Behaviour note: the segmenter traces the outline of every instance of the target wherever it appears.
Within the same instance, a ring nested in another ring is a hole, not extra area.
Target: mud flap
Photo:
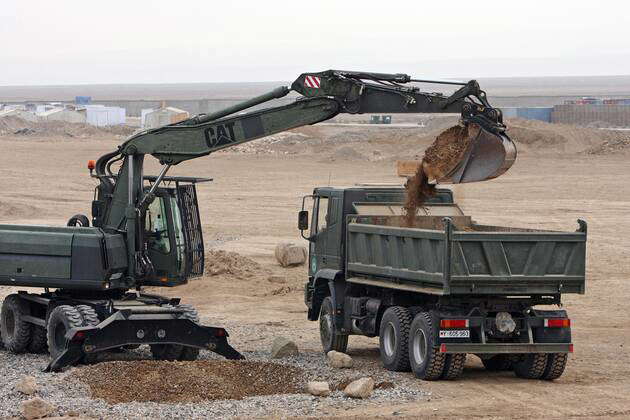
[[[244,359],[244,356],[228,344],[228,333],[222,328],[202,326],[187,319],[179,318],[174,318],[168,314],[154,314],[150,317],[144,316],[135,316],[120,310],[96,326],[75,328],[68,331],[66,335],[68,345],[65,350],[49,363],[44,372],[57,372],[68,366],[74,365],[86,354],[99,352],[128,345],[159,344],[175,344],[198,348],[212,351],[228,359],[235,360]]]

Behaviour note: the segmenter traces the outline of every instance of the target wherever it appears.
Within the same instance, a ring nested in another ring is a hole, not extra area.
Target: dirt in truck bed
[[[301,379],[304,374],[299,368],[271,363],[248,361],[205,360],[190,362],[140,361],[128,362],[124,361],[106,362],[75,370],[73,376],[88,385],[94,398],[101,398],[112,404],[131,402],[154,402],[171,403],[194,402],[206,400],[241,399],[246,397],[279,394],[293,394],[302,392]]]
[[[430,180],[440,178],[448,174],[457,164],[462,158],[471,140],[468,134],[468,127],[457,125],[446,130],[437,136],[436,140],[427,148],[417,172],[413,177],[409,179],[405,185],[406,191],[406,198],[404,207],[404,211],[406,226],[411,227],[414,225],[414,221],[418,208],[422,207],[424,202],[435,193],[435,185],[429,183]]]

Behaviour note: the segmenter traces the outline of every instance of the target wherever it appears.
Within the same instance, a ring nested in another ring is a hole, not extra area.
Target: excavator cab
[[[210,179],[182,177],[165,177],[154,191],[155,198],[149,205],[144,214],[144,227],[143,236],[146,248],[146,254],[153,267],[152,273],[142,284],[150,286],[174,286],[185,284],[189,278],[203,275],[204,266],[204,247],[196,191],[196,183],[210,181]],[[157,177],[144,177],[150,183],[155,183]],[[151,185],[144,190],[149,191]]]

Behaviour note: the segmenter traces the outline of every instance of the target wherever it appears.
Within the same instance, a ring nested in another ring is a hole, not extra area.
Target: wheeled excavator
[[[435,181],[439,183],[460,183],[481,181],[499,176],[510,168],[516,157],[516,148],[505,132],[501,111],[491,106],[477,82],[448,82],[414,79],[408,75],[330,70],[322,72],[302,74],[291,84],[214,113],[197,115],[184,121],[135,133],[115,150],[88,164],[90,174],[98,181],[92,206],[92,219],[80,214],[72,217],[66,227],[0,225],[0,285],[44,288],[42,294],[23,291],[6,296],[2,304],[0,330],[4,347],[13,352],[50,352],[50,362],[45,370],[56,371],[70,365],[93,362],[101,352],[148,344],[154,358],[161,360],[195,360],[201,349],[210,350],[229,359],[244,357],[227,343],[228,334],[223,328],[200,325],[196,309],[177,300],[145,292],[147,286],[170,287],[184,284],[204,271],[204,246],[195,185],[210,180],[201,178],[168,176],[169,169],[186,161],[205,156],[220,150],[284,131],[329,120],[341,113],[459,113],[463,124],[478,127],[463,158],[451,171]],[[460,84],[452,95],[422,92],[414,82]],[[146,155],[154,157],[163,166],[157,175],[144,175],[143,165]],[[254,107],[287,96],[291,91],[299,95],[289,104],[260,109]]]

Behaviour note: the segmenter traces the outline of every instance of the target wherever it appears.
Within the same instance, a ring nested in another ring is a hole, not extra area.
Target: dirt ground
[[[372,406],[359,405],[349,410],[327,410],[334,417],[406,416],[410,417],[559,418],[630,417],[630,331],[628,301],[630,294],[630,175],[627,150],[592,154],[583,152],[601,140],[596,132],[579,143],[540,144],[540,140],[518,143],[523,151],[510,171],[493,181],[454,187],[455,195],[465,212],[481,223],[564,230],[577,229],[577,217],[589,222],[587,293],[565,297],[564,302],[572,320],[575,352],[570,358],[565,375],[553,382],[519,380],[511,373],[487,373],[475,357],[469,356],[462,379],[454,382],[419,382],[418,386],[432,395],[412,403]],[[402,182],[395,176],[394,157],[404,154],[411,159],[430,143],[423,133],[393,129],[385,134],[360,128],[353,131],[333,128],[306,133],[303,144],[279,147],[280,152],[222,153],[180,165],[172,174],[211,177],[215,181],[198,187],[206,246],[211,249],[235,252],[260,264],[262,269],[251,275],[234,276],[222,269],[177,288],[161,291],[195,305],[203,317],[223,326],[240,325],[254,331],[263,326],[295,340],[301,349],[319,350],[318,325],[307,321],[301,288],[306,279],[306,267],[283,269],[273,259],[273,247],[281,240],[301,241],[296,226],[301,197],[321,185],[348,185],[367,182]],[[75,213],[89,213],[95,182],[88,177],[86,162],[114,149],[120,140],[97,136],[89,138],[0,136],[0,223],[63,224]],[[348,353],[379,368],[377,340],[351,336]],[[231,343],[240,350],[255,351],[271,339],[252,333],[231,336]],[[343,147],[349,147],[370,161],[336,155]],[[353,141],[339,141],[334,149],[325,140],[345,137]],[[284,283],[268,281],[271,276],[284,278]],[[152,161],[146,172],[157,172]]]

